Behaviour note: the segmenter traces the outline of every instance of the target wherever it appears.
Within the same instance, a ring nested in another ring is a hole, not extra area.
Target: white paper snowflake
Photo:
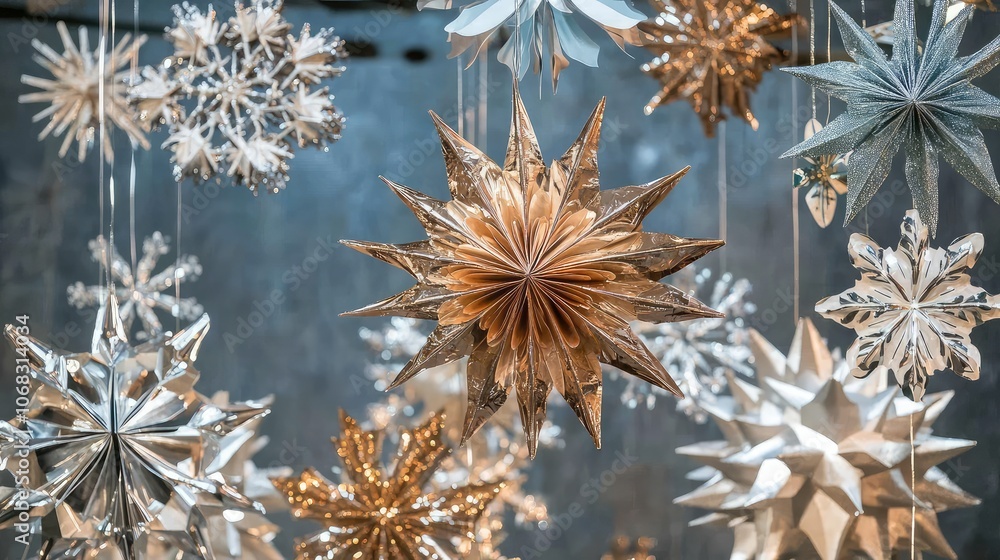
[[[22,75],[21,82],[40,90],[18,96],[19,103],[47,103],[47,107],[33,117],[33,121],[50,120],[39,135],[39,140],[65,135],[59,150],[59,157],[65,157],[75,139],[77,143],[77,159],[83,161],[97,134],[101,111],[101,53],[90,49],[89,38],[85,27],[79,27],[79,47],[75,44],[65,23],[61,21],[55,24],[63,44],[63,53],[59,53],[38,39],[31,41],[37,52],[32,58],[52,75],[51,79]],[[130,73],[127,69],[136,58],[139,50],[146,40],[146,36],[139,36],[132,42],[130,34],[125,34],[115,47],[104,55],[104,101],[105,125],[110,128],[116,127],[125,133],[131,141],[147,150],[149,144],[137,122],[136,112],[128,103],[126,97],[126,79]],[[106,160],[112,161],[113,156],[110,129],[103,139]]]
[[[189,176],[199,182],[224,173],[256,194],[261,190],[276,192],[286,187],[288,160],[294,157],[293,145],[325,147],[340,138],[344,120],[327,88],[318,84],[341,75],[344,69],[339,63],[347,56],[343,41],[327,28],[314,34],[306,23],[296,37],[291,32],[292,26],[282,17],[282,0],[254,0],[246,5],[237,1],[234,15],[223,23],[211,6],[204,12],[186,2],[174,6],[174,25],[166,29],[166,38],[174,46],[174,54],[157,67],[144,67],[140,81],[130,89],[130,101],[147,127],[167,126],[170,134],[163,146],[172,150],[175,179],[180,181]]]
[[[196,256],[183,255],[158,273],[153,274],[159,258],[169,252],[169,239],[155,231],[142,245],[142,258],[138,261],[134,274],[129,263],[111,246],[111,273],[114,280],[123,322],[129,334],[135,318],[139,318],[142,328],[136,335],[141,340],[163,333],[163,328],[156,314],[157,309],[164,310],[185,321],[195,320],[204,313],[203,307],[193,298],[182,298],[178,300],[172,292],[175,282],[195,281],[202,274],[202,268]],[[106,286],[86,286],[80,281],[67,288],[69,303],[80,309],[91,307],[98,308],[106,301]],[[93,260],[101,264],[102,271],[106,266],[106,251],[110,248],[102,235],[88,243]]]
[[[657,324],[639,323],[634,327],[648,347],[677,381],[686,396],[678,402],[677,408],[701,424],[708,419],[698,403],[711,402],[727,385],[727,374],[734,373],[751,377],[753,369],[747,364],[751,354],[748,344],[747,317],[756,311],[755,305],[746,299],[752,288],[747,279],[736,279],[728,272],[713,281],[711,271],[688,266],[674,277],[673,285],[707,304],[726,316],[719,319],[704,319],[674,323]],[[622,394],[622,402],[632,408],[640,406],[654,407],[657,398],[669,393],[627,376],[628,385]]]

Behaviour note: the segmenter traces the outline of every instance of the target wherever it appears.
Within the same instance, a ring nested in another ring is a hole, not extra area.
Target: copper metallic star
[[[782,16],[769,7],[754,0],[652,0],[653,7],[660,12],[653,18],[638,25],[644,36],[643,45],[657,57],[642,66],[642,70],[660,81],[663,87],[644,108],[647,115],[660,106],[681,99],[687,99],[701,119],[707,136],[712,137],[718,121],[725,118],[721,108],[727,107],[757,130],[758,124],[750,109],[749,96],[772,66],[787,61],[787,54],[770,43],[769,39],[800,24],[801,20],[796,13]]]
[[[462,443],[496,412],[515,388],[531,455],[535,454],[547,398],[553,387],[563,395],[599,446],[603,362],[679,395],[678,385],[629,327],[629,321],[663,322],[722,316],[683,292],[658,281],[724,244],[717,240],[698,240],[642,231],[641,222],[672,189],[688,169],[644,185],[600,191],[596,156],[605,101],[600,102],[577,140],[563,157],[546,168],[525,110],[515,87],[512,127],[505,164],[502,168],[448,127],[433,113],[441,139],[453,201],[438,201],[396,183],[386,181],[417,216],[430,238],[401,245],[346,241],[349,246],[405,270],[419,281],[415,287],[350,314],[357,315],[399,315],[440,321],[424,348],[404,367],[390,388],[395,387],[422,371],[470,355],[467,371],[468,402]]]
[[[344,466],[344,480],[339,485],[329,481],[314,469],[307,469],[298,477],[274,479],[274,484],[290,501],[294,517],[313,519],[324,524],[326,529],[297,542],[298,560],[332,560],[363,558],[367,560],[424,559],[448,560],[461,558],[460,546],[474,538],[475,525],[490,503],[505,486],[503,482],[477,483],[462,487],[454,486],[441,492],[425,491],[439,466],[451,453],[442,436],[444,416],[436,413],[416,429],[403,431],[393,467],[386,470],[382,460],[383,431],[365,431],[351,418],[341,411],[342,437],[332,439]]]

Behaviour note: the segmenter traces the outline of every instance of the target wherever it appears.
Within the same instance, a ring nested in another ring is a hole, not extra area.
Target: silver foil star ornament
[[[836,5],[831,6],[846,48],[854,62],[838,61],[813,66],[783,69],[815,87],[846,102],[848,110],[816,134],[781,156],[818,157],[852,152],[849,169],[846,222],[851,220],[864,208],[887,178],[895,154],[902,149],[906,155],[906,176],[916,208],[934,235],[938,219],[938,196],[939,158],[944,157],[960,174],[994,200],[1000,203],[1000,189],[981,129],[1000,126],[1000,100],[971,84],[971,80],[983,76],[1000,63],[1000,37],[970,56],[957,56],[958,49],[974,8],[968,5],[954,20],[947,22],[948,0],[935,1],[929,34],[923,49],[918,48],[913,0],[897,0],[892,28],[892,55],[888,59],[873,37]]]
[[[949,370],[967,379],[976,380],[980,373],[980,353],[970,340],[972,328],[1000,316],[1000,301],[985,290],[973,285],[968,273],[983,251],[983,236],[977,232],[957,239],[946,248],[928,247],[928,228],[922,224],[917,211],[909,210],[901,226],[901,241],[895,250],[883,248],[865,235],[853,234],[848,247],[854,266],[863,275],[852,288],[818,302],[815,309],[818,313],[856,331],[859,336],[846,355],[857,377],[864,377],[881,370],[893,375],[907,396],[916,401],[922,400],[929,377],[937,371]]]
[[[751,330],[758,384],[736,378],[729,383],[733,395],[706,406],[726,439],[682,447],[677,451],[707,465],[688,476],[704,483],[675,502],[712,511],[691,525],[717,524],[736,530],[732,560],[762,559],[888,560],[911,550],[911,511],[916,509],[915,553],[929,552],[950,559],[957,558],[938,526],[938,512],[979,504],[979,500],[960,489],[938,465],[972,448],[976,442],[937,436],[930,429],[951,400],[952,393],[931,394],[925,403],[913,403],[898,395],[897,388],[883,389],[850,377],[850,368],[836,351],[831,352],[811,322],[804,318],[799,324],[787,357],[756,332]],[[911,465],[911,422],[915,460]]]
[[[232,520],[262,513],[262,507],[229,484],[221,471],[232,456],[237,456],[255,422],[270,412],[266,403],[216,404],[194,391],[200,373],[193,366],[210,323],[207,314],[173,336],[167,333],[135,347],[130,344],[112,291],[98,314],[90,352],[69,353],[54,349],[8,324],[4,333],[29,372],[30,401],[24,412],[9,423],[0,421],[4,456],[9,456],[12,445],[26,450],[29,472],[24,486],[40,498],[31,513],[32,533],[43,540],[40,558],[182,559],[239,557],[214,548],[220,535],[213,535],[206,520],[220,514]],[[10,519],[10,510],[0,511],[0,519]]]

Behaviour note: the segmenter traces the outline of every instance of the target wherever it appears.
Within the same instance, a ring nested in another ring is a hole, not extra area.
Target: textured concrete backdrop
[[[443,168],[427,109],[455,122],[456,63],[446,58],[449,47],[442,29],[452,14],[393,11],[370,6],[336,12],[319,6],[294,5],[286,13],[295,24],[332,25],[347,39],[371,41],[375,56],[354,58],[332,88],[349,120],[343,139],[327,152],[298,150],[286,192],[255,198],[240,188],[222,190],[183,222],[182,250],[201,257],[205,275],[196,283],[184,285],[184,294],[197,297],[214,321],[199,360],[202,393],[225,389],[241,400],[274,393],[277,405],[262,429],[272,440],[258,462],[327,469],[336,462],[328,438],[335,432],[338,407],[360,416],[381,393],[350,381],[362,375],[369,353],[356,334],[360,326],[378,327],[382,321],[341,318],[338,314],[409,286],[405,274],[340,246],[294,291],[282,282],[283,275],[330,241],[346,238],[391,241],[417,240],[423,235],[415,219],[377,178],[380,173],[438,197],[446,196]],[[30,122],[38,108],[18,105],[21,73],[40,75],[29,48],[15,39],[33,34],[56,47],[55,19],[72,15],[93,21],[97,3],[88,1],[36,24],[13,17],[0,24],[0,318],[29,313],[34,334],[46,340],[74,323],[82,333],[72,338],[69,349],[87,349],[91,325],[66,303],[66,285],[98,279],[86,245],[99,231],[96,152],[82,166],[57,159],[57,140],[35,141],[43,125]],[[659,538],[658,558],[712,560],[727,557],[732,537],[723,530],[685,527],[699,512],[672,506],[671,499],[695,487],[683,475],[697,465],[674,454],[675,447],[719,435],[714,427],[692,425],[664,398],[654,410],[627,410],[618,400],[621,383],[609,382],[605,390],[603,451],[597,451],[568,408],[555,406],[551,416],[565,427],[566,448],[539,452],[527,486],[546,497],[554,514],[564,514],[573,502],[587,502],[582,486],[611,466],[620,452],[638,458],[543,554],[544,559],[597,559],[615,532]],[[522,86],[545,156],[554,159],[568,146],[601,96],[608,96],[605,130],[616,131],[599,152],[604,187],[641,183],[689,165],[694,169],[646,222],[650,230],[708,238],[718,234],[717,141],[704,138],[699,123],[686,103],[662,108],[650,118],[641,109],[658,86],[637,69],[646,52],[632,47],[627,56],[602,37],[601,69],[573,66],[564,73],[557,96],[531,77]],[[726,135],[730,242],[723,251],[729,271],[751,280],[764,334],[784,351],[791,338],[794,317],[787,300],[792,289],[791,163],[776,156],[792,144],[793,79],[773,71],[753,98],[760,131],[731,120]],[[942,515],[943,530],[963,559],[1000,558],[998,376],[1000,325],[988,323],[973,334],[983,354],[982,380],[974,385],[944,373],[932,379],[933,390],[956,389],[957,397],[935,428],[939,434],[980,440],[977,448],[946,466],[960,486],[984,499],[981,506]],[[941,222],[938,244],[975,230],[987,235],[978,281],[994,292],[1000,291],[1000,208],[946,167],[941,175]],[[808,315],[815,300],[848,287],[856,277],[845,250],[849,233],[837,222],[827,230],[817,228],[801,205],[802,308]],[[175,237],[175,187],[165,153],[157,148],[138,155],[137,232],[141,238],[157,230]],[[511,109],[509,74],[492,60],[488,153],[501,158]],[[905,188],[898,196],[882,195],[872,213],[871,232],[883,245],[896,245],[899,221],[911,202]],[[287,300],[244,342],[229,352],[223,340],[275,289],[286,291]],[[1000,30],[1000,15],[979,14],[966,34],[965,51],[982,46]],[[540,531],[514,530],[503,548],[512,557],[546,539]],[[143,2],[142,25],[159,30],[169,21],[168,2]],[[279,515],[281,549],[290,553],[292,537],[315,528]],[[847,348],[853,333],[821,319],[816,323],[833,344]],[[0,351],[0,387],[12,388],[13,356],[5,344]],[[869,0],[868,22],[885,21],[892,13],[888,0]],[[155,32],[142,55],[147,64],[167,53],[166,43]],[[127,182],[127,156],[122,145],[115,171],[120,185]],[[127,239],[127,212],[119,205],[117,239]],[[807,114],[808,89],[798,87],[800,126]],[[13,394],[3,388],[0,414],[12,416]],[[994,94],[1000,93],[1000,71],[979,83]],[[119,25],[131,27],[131,2],[122,1]],[[1000,132],[986,133],[995,158],[1000,152]],[[195,188],[183,185],[185,203],[196,203]],[[860,2],[848,1],[844,8],[859,16]],[[888,183],[903,179],[900,161]],[[717,269],[719,253],[705,260]]]

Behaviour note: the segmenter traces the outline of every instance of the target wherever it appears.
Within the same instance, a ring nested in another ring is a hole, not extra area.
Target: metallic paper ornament
[[[9,324],[4,333],[22,360],[29,379],[30,401],[24,413],[9,423],[0,423],[5,456],[26,456],[29,463],[24,487],[41,498],[31,513],[33,533],[44,540],[40,558],[180,559],[241,557],[215,548],[223,535],[213,535],[210,520],[220,515],[229,520],[262,513],[262,507],[230,485],[222,471],[231,457],[238,455],[260,418],[269,413],[268,403],[215,404],[192,389],[200,375],[193,365],[209,325],[207,314],[176,335],[164,334],[138,346],[130,346],[113,291],[98,314],[91,352],[72,354],[50,348]],[[5,506],[0,518],[12,522],[18,516]],[[10,470],[20,468],[16,460],[7,464]]]
[[[615,538],[610,551],[602,556],[600,560],[656,560],[651,552],[656,543],[654,539],[643,537],[634,540],[621,536]]]
[[[710,318],[663,324],[635,323],[633,328],[653,354],[678,379],[678,385],[685,396],[678,401],[677,408],[698,423],[707,422],[707,416],[697,403],[710,401],[725,388],[730,372],[749,377],[753,372],[747,362],[750,356],[746,320],[757,308],[747,299],[752,287],[747,279],[736,279],[728,272],[713,281],[711,270],[690,265],[671,278],[670,284],[692,297],[705,301],[713,309],[724,315],[724,318]],[[621,395],[622,402],[632,409],[642,405],[651,409],[656,403],[658,397],[666,395],[666,391],[630,376],[626,376],[626,386]],[[614,379],[620,376],[615,369],[610,374]]]
[[[757,130],[758,124],[750,109],[749,96],[772,66],[787,61],[788,54],[771,44],[768,40],[799,25],[802,20],[795,14],[782,16],[769,7],[754,0],[652,0],[657,16],[638,25],[643,34],[643,45],[656,56],[652,62],[642,65],[641,69],[661,82],[662,88],[645,107],[646,115],[650,114],[659,106],[681,99],[687,99],[701,119],[706,135],[712,138],[717,122],[726,118],[722,111],[725,106]]]
[[[897,552],[911,552],[911,507],[917,511],[915,549],[952,559],[957,557],[938,527],[937,516],[942,511],[979,504],[979,500],[959,489],[937,465],[970,449],[976,442],[935,436],[930,429],[952,398],[952,392],[929,395],[924,403],[914,403],[898,395],[896,387],[882,390],[849,376],[850,368],[837,353],[830,351],[808,318],[800,322],[787,358],[755,331],[751,331],[759,386],[737,378],[731,380],[732,397],[706,406],[726,438],[679,448],[678,453],[695,458],[708,466],[691,473],[688,478],[705,481],[701,487],[677,499],[676,503],[713,511],[691,524],[718,524],[736,529],[736,540],[731,559],[777,560],[786,558],[832,560],[891,560]],[[911,465],[911,432],[915,459]]]
[[[627,0],[485,0],[463,6],[458,17],[445,27],[452,45],[451,58],[468,51],[472,52],[471,62],[504,27],[520,25],[519,31],[512,33],[499,52],[498,59],[509,67],[519,79],[523,78],[530,64],[538,74],[544,65],[550,73],[554,90],[557,85],[560,72],[567,67],[572,59],[591,67],[597,67],[599,48],[575,21],[574,16],[582,16],[602,28],[623,50],[625,44],[639,44],[635,26],[644,19],[644,15],[631,7]],[[418,9],[450,9],[455,6],[453,0],[417,0]]]
[[[225,174],[257,194],[262,190],[277,192],[286,186],[288,162],[294,155],[293,144],[325,148],[340,138],[344,120],[327,88],[318,86],[325,80],[340,76],[344,69],[340,64],[346,56],[343,41],[327,28],[314,34],[307,23],[297,37],[291,34],[292,25],[282,18],[283,0],[252,0],[248,5],[235,1],[235,14],[226,22],[217,21],[214,9],[204,12],[186,2],[174,8],[174,25],[167,28],[166,38],[174,46],[174,54],[157,67],[148,66],[142,70],[140,83],[131,88],[128,97],[147,127],[167,126],[170,135],[164,145],[173,151],[174,175],[178,182],[189,176],[198,182]]]
[[[892,56],[888,59],[875,40],[834,3],[832,10],[849,54],[856,62],[838,61],[814,66],[785,69],[811,85],[847,103],[847,111],[810,138],[785,153],[782,157],[801,156],[814,157],[852,152],[848,175],[847,223],[865,207],[888,176],[894,155],[902,148],[906,151],[906,175],[916,209],[934,234],[937,228],[939,156],[943,156],[960,174],[992,198],[1000,203],[1000,187],[980,128],[1000,126],[1000,100],[971,84],[971,80],[985,75],[1000,62],[1000,37],[971,56],[958,57],[957,52],[974,7],[967,7],[953,20],[946,24],[948,0],[935,0],[929,36],[922,50],[918,48],[913,0],[897,0],[894,19]]]
[[[482,525],[488,525],[489,530],[477,529],[477,542],[483,549],[495,546],[502,537],[504,513],[511,510],[517,525],[532,525],[548,519],[547,506],[542,498],[524,492],[522,485],[530,467],[527,447],[521,444],[516,436],[523,432],[516,404],[510,399],[495,413],[491,422],[471,437],[464,452],[454,454],[444,461],[433,482],[439,488],[451,486],[470,479],[507,481],[506,486],[487,510]],[[464,374],[468,360],[461,359],[426,370],[404,385],[401,391],[390,393],[385,401],[368,405],[369,415],[378,430],[403,422],[423,421],[429,413],[444,411],[444,436],[450,441],[457,441],[462,437],[464,408],[468,398]],[[422,320],[394,316],[389,323],[379,330],[361,329],[359,335],[378,356],[368,369],[377,389],[384,390],[428,341],[427,334],[421,329]],[[539,444],[543,447],[562,446],[561,429],[547,420],[539,433]]]
[[[629,327],[629,321],[665,322],[721,316],[679,290],[657,282],[724,244],[717,240],[698,240],[642,231],[641,222],[672,189],[687,170],[641,186],[600,191],[596,158],[604,105],[601,101],[578,139],[561,159],[546,167],[515,83],[511,135],[504,167],[499,166],[433,115],[441,138],[453,201],[438,201],[386,179],[387,184],[411,208],[427,232],[429,240],[399,245],[346,241],[349,246],[409,272],[419,283],[407,291],[348,314],[355,315],[395,315],[438,320],[438,326],[419,353],[407,364],[392,384],[394,388],[423,370],[470,356],[466,371],[469,396],[462,439],[463,443],[500,409],[515,386],[530,455],[534,457],[549,395],[553,387],[562,394],[599,446],[602,387],[601,362],[607,363],[679,395],[679,387]]]
[[[111,258],[111,275],[117,288],[116,297],[121,302],[120,311],[126,333],[131,334],[134,320],[138,316],[142,328],[135,335],[139,341],[160,335],[164,329],[156,314],[156,310],[164,310],[185,321],[193,321],[205,312],[195,298],[177,298],[172,292],[175,283],[198,280],[203,270],[197,257],[185,254],[172,262],[159,273],[154,273],[158,260],[169,252],[169,240],[159,232],[155,232],[145,239],[142,246],[142,256],[133,272],[128,262],[100,236],[88,243],[94,261],[100,263],[102,270],[106,267],[108,251]],[[107,300],[107,286],[86,286],[80,281],[67,288],[68,302],[79,309],[100,307]]]
[[[846,164],[850,155],[824,155],[813,157],[804,157],[805,165],[794,170],[794,188],[807,189],[806,202],[813,218],[820,227],[826,228],[832,221],[836,208],[838,195],[845,195],[848,189],[846,181]],[[822,129],[822,125],[817,120],[813,119],[807,124],[805,135],[807,139]]]
[[[867,236],[856,234],[851,236],[848,248],[854,266],[863,275],[852,288],[816,303],[816,312],[856,331],[859,337],[847,353],[856,376],[865,377],[878,370],[892,375],[910,398],[917,401],[922,399],[929,376],[938,371],[949,370],[967,379],[977,380],[980,372],[980,354],[969,338],[974,327],[1000,316],[1000,301],[983,289],[973,285],[968,272],[975,264],[983,250],[983,236],[977,232],[957,239],[945,249],[928,247],[928,228],[922,224],[918,212],[909,210],[901,226],[901,240],[896,250],[884,249]]]
[[[400,558],[447,560],[463,558],[460,552],[462,544],[475,538],[474,528],[477,521],[504,486],[504,482],[467,482],[468,486],[455,486],[440,492],[427,491],[427,486],[444,459],[451,453],[442,435],[444,420],[439,414],[432,414],[427,421],[415,429],[403,431],[393,465],[389,470],[383,466],[382,455],[383,430],[365,431],[351,418],[341,412],[342,436],[332,440],[344,464],[343,480],[340,484],[332,483],[311,467],[297,477],[274,479],[274,485],[288,497],[294,517],[312,519],[324,524],[324,530],[298,541],[296,549],[298,560],[362,558],[373,560],[394,560]]]
[[[102,53],[91,51],[87,31],[82,25],[79,29],[79,48],[74,42],[65,23],[59,20],[56,25],[63,44],[63,53],[59,53],[38,39],[33,39],[32,44],[37,52],[32,58],[52,75],[51,80],[22,74],[21,83],[42,90],[18,96],[19,103],[47,103],[48,107],[34,116],[33,121],[50,120],[39,135],[39,141],[51,135],[56,137],[65,134],[58,153],[60,157],[65,157],[72,143],[77,142],[77,159],[82,162],[94,141],[102,114],[108,116],[104,126],[115,127],[124,132],[133,143],[148,150],[149,144],[141,128],[136,125],[136,113],[126,101],[126,79],[129,75],[128,67],[135,62],[140,48],[146,41],[146,36],[139,36],[133,42],[127,33],[110,52]],[[103,138],[105,158],[109,161],[113,159],[112,134],[108,133]],[[104,56],[104,108],[100,107],[101,74],[101,60]]]

